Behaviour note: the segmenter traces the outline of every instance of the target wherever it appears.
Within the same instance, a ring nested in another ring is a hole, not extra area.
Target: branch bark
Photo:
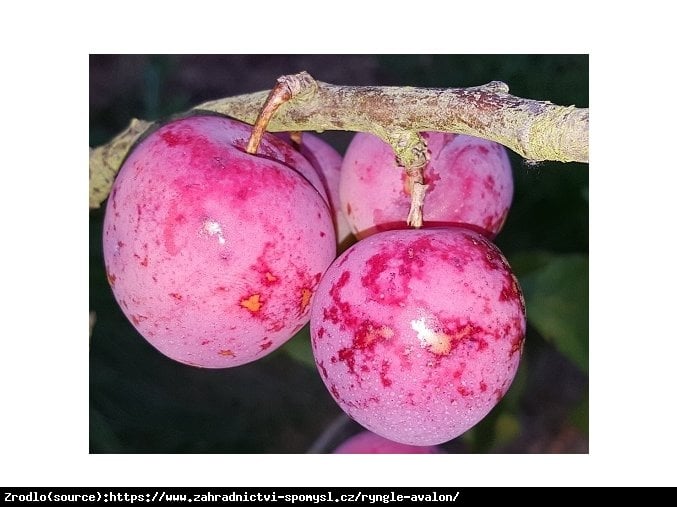
[[[478,87],[437,89],[405,87],[339,86],[316,81],[306,73],[297,74],[302,90],[291,100],[280,105],[268,124],[268,131],[311,131],[340,130],[370,132],[382,138],[392,146],[401,165],[410,173],[424,165],[426,148],[418,133],[425,131],[439,131],[466,134],[491,140],[502,144],[528,160],[535,161],[588,162],[588,109],[556,105],[549,102],[520,98],[509,94],[506,83],[495,81]],[[113,178],[129,148],[149,125],[145,122],[136,122],[107,145],[90,151],[90,207],[98,207],[108,194]],[[269,90],[206,102],[193,110],[218,112],[253,125],[268,96]]]

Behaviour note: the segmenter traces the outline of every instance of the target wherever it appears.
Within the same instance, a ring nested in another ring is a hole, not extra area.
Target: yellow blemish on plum
[[[303,288],[301,292],[301,312],[305,312],[306,309],[310,302],[310,301],[312,294],[311,290],[307,288]]]
[[[247,298],[240,301],[240,305],[248,310],[253,313],[255,313],[259,311],[264,304],[260,301],[260,294],[254,294]]]
[[[362,342],[364,346],[369,346],[373,342],[381,338],[388,340],[394,336],[394,332],[391,328],[386,326],[382,326],[378,328],[374,328],[373,326],[369,325],[366,332],[362,338]]]
[[[235,357],[235,353],[233,352],[229,349],[224,349],[226,350],[221,350],[217,353],[220,355],[226,357]]]
[[[271,273],[270,272],[266,272],[265,276],[267,281],[272,282],[276,281],[277,279],[278,278]]]
[[[378,335],[386,339],[391,339],[394,335],[394,331],[390,328],[386,326],[380,326],[382,327],[377,330]]]

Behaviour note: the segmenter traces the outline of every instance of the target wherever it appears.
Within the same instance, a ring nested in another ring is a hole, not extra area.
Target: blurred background
[[[90,210],[90,309],[96,316],[90,343],[90,453],[288,453],[329,452],[362,428],[345,417],[326,390],[312,362],[307,327],[282,348],[259,361],[231,369],[205,370],[176,363],[157,352],[138,334],[119,309],[105,278],[101,239],[105,203],[100,210]],[[527,301],[528,326],[524,355],[516,378],[507,395],[487,417],[470,431],[441,447],[449,453],[588,453],[588,164],[543,162],[532,166],[511,152],[515,184],[514,200],[505,227],[495,240],[516,272]],[[334,84],[445,87],[475,86],[494,80],[506,81],[513,95],[588,108],[588,55],[90,55],[90,146],[102,145],[127,125],[132,117],[154,120],[185,110],[207,100],[271,88],[278,76],[306,70],[316,79]],[[321,136],[343,153],[353,133],[328,131]]]

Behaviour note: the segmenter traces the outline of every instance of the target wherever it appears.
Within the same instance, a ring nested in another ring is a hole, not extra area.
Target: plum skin
[[[381,232],[358,242],[340,256],[326,272],[316,292],[311,309],[311,341],[318,370],[329,392],[347,414],[367,429],[388,439],[411,445],[434,445],[453,439],[481,420],[505,394],[517,371],[525,333],[524,301],[517,281],[501,252],[485,237],[468,229],[452,227]]]
[[[403,444],[386,439],[369,431],[364,431],[351,437],[338,446],[333,452],[335,454],[435,454],[444,452],[436,446],[414,446]]]
[[[341,209],[339,194],[340,172],[343,160],[340,154],[329,144],[319,137],[308,132],[303,132],[301,144],[298,150],[312,165],[317,171],[327,195],[328,203],[333,214],[337,243],[340,245],[346,241],[352,233],[349,225]],[[280,133],[275,135],[291,143],[288,133]]]
[[[141,142],[122,165],[108,200],[104,224],[104,257],[108,279],[118,304],[140,334],[163,354],[179,362],[207,368],[223,368],[244,364],[267,355],[285,342],[308,321],[310,301],[322,274],[335,257],[335,236],[329,208],[321,194],[295,170],[314,171],[309,162],[279,139],[265,135],[257,156],[243,152],[252,127],[220,116],[194,116],[165,124]]]
[[[423,206],[424,226],[463,225],[471,228],[492,239],[501,230],[506,219],[513,198],[513,183],[512,172],[506,149],[500,144],[471,136],[436,132],[422,132],[422,136],[428,146],[428,163],[424,169],[424,182],[428,185]],[[397,164],[392,148],[374,134],[356,133],[345,154],[341,170],[340,191],[341,207],[353,232],[359,239],[379,231],[405,228],[411,198],[405,172]]]

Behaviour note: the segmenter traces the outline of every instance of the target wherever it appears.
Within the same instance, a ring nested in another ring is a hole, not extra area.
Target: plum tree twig
[[[373,133],[392,146],[398,161],[408,175],[412,196],[412,204],[408,219],[409,224],[418,227],[422,222],[422,209],[426,186],[421,172],[427,161],[427,147],[419,132],[436,131],[466,134],[491,140],[502,144],[530,161],[588,162],[588,108],[555,105],[550,102],[526,99],[510,95],[507,84],[496,81],[477,87],[436,89],[430,88],[360,86],[340,86],[317,81],[305,72],[279,78],[276,87],[284,92],[273,100],[269,90],[209,101],[195,107],[193,111],[207,111],[220,113],[253,125],[260,115],[265,116],[265,129],[273,132],[341,130]],[[108,195],[113,180],[129,148],[152,125],[147,122],[134,119],[129,127],[106,145],[90,150],[90,208],[98,208]],[[261,107],[268,102],[272,105],[264,114]]]

